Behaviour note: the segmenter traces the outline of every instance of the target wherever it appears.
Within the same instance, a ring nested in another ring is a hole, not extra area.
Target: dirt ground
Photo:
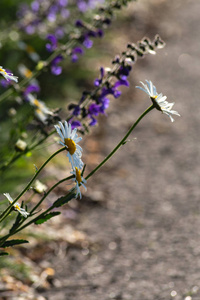
[[[88,184],[88,192],[80,205],[80,213],[77,228],[87,234],[91,245],[81,249],[72,248],[60,255],[50,256],[49,260],[56,272],[57,285],[40,294],[48,299],[71,300],[78,299],[82,300],[111,299],[135,300],[200,299],[200,189],[199,185],[200,171],[199,129],[200,125],[199,112],[200,44],[199,32],[200,28],[200,2],[196,0],[156,1],[152,0],[135,4],[132,15],[134,21],[128,37],[134,42],[146,35],[152,38],[158,32],[166,42],[166,47],[155,56],[147,57],[135,65],[131,78],[132,88],[112,104],[108,118],[102,122],[98,130],[99,138],[93,140],[98,144],[90,155],[107,154],[120,139],[134,121],[150,104],[145,94],[133,88],[140,80],[151,79],[159,91],[168,96],[169,102],[175,102],[174,109],[181,113],[181,118],[175,117],[175,122],[171,123],[168,117],[157,111],[151,112],[140,124],[132,135],[130,142],[123,146],[109,162]],[[139,26],[136,31],[133,26]]]
[[[85,159],[92,168],[92,161],[100,160],[108,154],[123,136],[131,125],[150,104],[148,96],[133,87],[146,79],[153,81],[158,91],[168,96],[168,102],[175,102],[174,109],[180,113],[181,117],[175,117],[175,122],[171,123],[168,117],[157,111],[152,111],[138,126],[130,138],[130,142],[126,143],[118,152],[88,183],[88,191],[78,205],[78,219],[75,223],[75,228],[86,234],[88,240],[79,247],[71,247],[59,246],[54,253],[44,254],[49,266],[56,271],[50,288],[38,290],[37,294],[49,300],[57,299],[62,300],[107,300],[111,299],[124,300],[200,300],[200,163],[199,131],[200,125],[200,106],[198,106],[200,87],[199,81],[200,75],[200,0],[180,0],[172,1],[154,0],[140,1],[134,4],[129,16],[133,21],[131,28],[127,28],[129,35],[128,40],[134,42],[146,35],[152,38],[157,33],[166,41],[166,47],[153,56],[148,56],[143,60],[138,61],[134,67],[130,80],[132,88],[128,90],[124,89],[123,97],[113,101],[106,119],[102,119],[99,127],[84,145]]]

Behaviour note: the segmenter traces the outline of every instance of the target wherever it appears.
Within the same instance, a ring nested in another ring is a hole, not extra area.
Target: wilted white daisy
[[[140,89],[143,91],[148,94],[148,95],[152,101],[155,108],[159,110],[169,116],[171,120],[172,123],[174,120],[171,115],[173,114],[179,116],[181,115],[176,111],[172,110],[174,103],[169,103],[167,100],[166,102],[167,96],[163,96],[163,94],[162,93],[158,94],[156,88],[151,81],[146,80],[147,84],[147,85],[140,81],[140,82],[143,86],[144,87],[137,86],[135,87]]]
[[[70,173],[72,174],[76,177],[72,179],[76,184],[75,189],[76,195],[76,199],[79,195],[81,200],[82,197],[80,189],[81,184],[85,189],[86,191],[87,189],[85,185],[87,181],[81,176],[81,170],[76,167],[75,170],[74,170]]]
[[[17,201],[13,206],[14,210],[18,211],[20,214],[26,218],[28,218],[26,217],[30,214],[27,212],[26,211],[26,210],[20,207],[20,205]],[[13,200],[9,193],[4,193],[4,197],[5,195],[6,197],[11,204],[13,202]]]
[[[8,72],[4,69],[2,68],[4,67],[0,66],[0,73],[5,79],[9,81],[10,80],[14,80],[12,81],[18,82],[18,77],[14,76],[13,75],[12,73]]]
[[[49,108],[45,105],[45,103],[35,98],[32,94],[29,94],[26,96],[29,102],[35,109],[35,114],[37,118],[38,119],[42,122],[45,123],[47,121],[48,117],[48,116],[53,115],[53,114]]]
[[[83,163],[81,159],[82,153],[82,149],[78,144],[82,139],[82,137],[78,137],[77,133],[77,128],[76,128],[72,130],[71,125],[71,124],[66,121],[65,121],[63,126],[62,122],[59,122],[60,127],[57,125],[55,125],[56,130],[62,140],[63,141],[59,143],[61,144],[66,147],[66,148],[68,152],[67,157],[68,157],[73,169],[73,170],[77,167],[78,169],[82,169],[83,165]]]

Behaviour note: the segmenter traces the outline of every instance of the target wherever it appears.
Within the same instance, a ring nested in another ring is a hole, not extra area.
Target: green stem
[[[126,140],[133,130],[144,116],[151,111],[154,107],[154,105],[151,105],[148,109],[143,112],[143,113],[131,127],[127,133],[124,137],[113,150],[97,167],[87,175],[85,179],[87,180],[99,169],[110,159],[113,155],[126,141]]]
[[[7,235],[1,238],[0,239],[0,245],[1,245],[11,236],[15,234],[23,229],[33,223],[39,218],[43,215],[49,212],[52,208],[52,206],[45,211],[43,212],[39,215],[25,224],[21,227],[17,229],[13,232],[11,234],[7,234]],[[59,181],[49,189],[47,193],[43,196],[36,206],[30,211],[30,213],[31,215],[44,200],[50,193],[50,192],[60,184],[68,180],[73,178],[75,176],[71,175]],[[21,221],[19,225],[20,227],[25,220],[26,222],[26,219],[25,219]]]
[[[70,175],[72,176],[68,176],[68,177],[63,179],[58,182],[53,186],[51,187],[47,193],[45,193],[45,194],[37,204],[30,212],[31,215],[39,206],[44,200],[53,189],[61,183],[70,179],[74,178],[74,175]]]
[[[28,189],[39,174],[42,170],[52,158],[58,154],[66,149],[65,147],[64,147],[60,149],[51,155],[45,162],[38,170],[28,184],[16,198],[12,203],[0,216],[0,222],[4,219],[5,219],[10,212],[13,206],[17,201]]]

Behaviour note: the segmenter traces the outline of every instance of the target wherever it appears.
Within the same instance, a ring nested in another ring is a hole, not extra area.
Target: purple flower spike
[[[47,39],[51,42],[46,44],[46,48],[48,52],[53,52],[57,47],[57,38],[54,36],[56,35],[50,34],[47,36]]]

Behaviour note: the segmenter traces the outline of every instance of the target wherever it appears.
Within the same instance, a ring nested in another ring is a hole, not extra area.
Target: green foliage
[[[9,247],[25,243],[30,243],[26,240],[20,239],[12,239],[14,240],[10,240],[6,241],[3,245],[0,246],[3,248]]]
[[[75,193],[71,193],[73,192],[69,193],[68,195],[58,198],[53,204],[52,208],[57,207],[59,207],[67,203],[72,199],[75,198]]]
[[[10,254],[6,252],[0,252],[0,256],[6,256]]]
[[[59,212],[52,212],[50,213],[49,213],[41,217],[35,221],[35,224],[41,224],[45,222],[55,216],[59,215],[61,213]]]

